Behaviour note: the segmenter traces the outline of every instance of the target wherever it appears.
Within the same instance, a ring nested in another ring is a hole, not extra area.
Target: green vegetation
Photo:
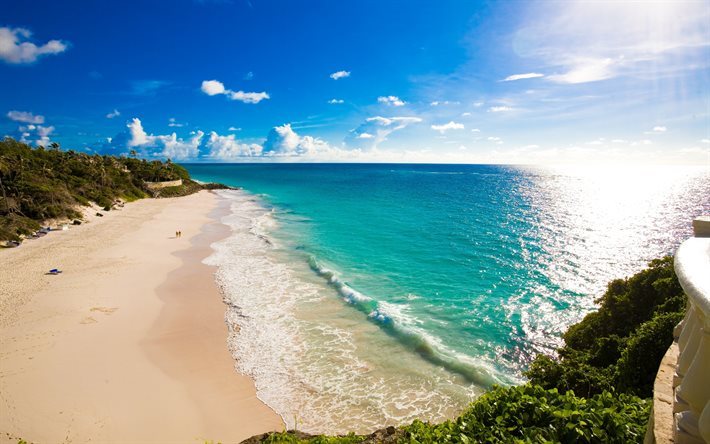
[[[313,436],[294,431],[267,434],[249,439],[245,443],[308,443],[312,444],[387,443],[615,443],[643,442],[652,400],[652,387],[661,359],[672,342],[672,330],[682,318],[686,308],[686,298],[674,273],[672,257],[651,261],[648,268],[627,279],[611,281],[606,292],[598,301],[600,308],[569,328],[564,335],[565,345],[559,351],[559,358],[541,355],[537,357],[526,374],[531,381],[521,386],[504,388],[496,387],[473,402],[458,418],[439,424],[432,424],[416,421],[407,426],[379,430],[371,435]]]
[[[148,161],[130,157],[103,156],[60,150],[58,144],[52,144],[48,150],[43,147],[34,148],[9,138],[0,141],[0,240],[19,240],[21,235],[28,235],[39,229],[41,222],[50,219],[78,219],[81,215],[76,209],[93,201],[108,212],[118,200],[131,201],[147,197],[172,197],[186,195],[202,189],[201,185],[191,180],[187,171],[182,167],[169,161]],[[144,183],[182,179],[183,185],[164,189],[153,192]]]
[[[609,283],[607,291],[597,302],[601,304],[599,310],[588,315],[579,323],[571,326],[563,336],[566,345],[559,350],[559,360],[544,356],[537,356],[526,375],[533,384],[538,384],[545,388],[555,388],[562,392],[570,390],[579,395],[589,397],[607,390],[647,397],[652,395],[653,383],[661,360],[673,339],[672,333],[674,328],[683,317],[686,309],[686,298],[674,273],[672,257],[651,261],[648,268],[625,280],[618,279]]]

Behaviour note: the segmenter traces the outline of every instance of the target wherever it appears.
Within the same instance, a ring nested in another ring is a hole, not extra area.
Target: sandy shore
[[[215,221],[220,199],[207,191],[176,199],[138,201],[82,226],[31,241],[16,249],[0,250],[0,442],[19,437],[37,443],[82,442],[236,442],[267,430],[282,430],[281,418],[257,399],[252,381],[236,372],[227,347],[223,305],[212,275],[213,269],[200,262],[210,253],[209,243],[227,235],[227,228]],[[54,266],[64,270],[60,276],[45,275]],[[182,230],[183,237],[175,239],[175,230]]]

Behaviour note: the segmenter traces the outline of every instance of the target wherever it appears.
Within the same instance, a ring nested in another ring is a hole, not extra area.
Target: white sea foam
[[[241,191],[225,191],[219,193],[231,201],[231,213],[221,220],[233,230],[231,236],[213,245],[214,253],[204,261],[218,267],[216,277],[227,306],[226,321],[229,328],[229,346],[238,370],[254,379],[258,396],[282,416],[288,426],[311,432],[340,432],[347,430],[366,432],[385,425],[406,423],[416,418],[439,421],[452,416],[465,406],[479,390],[440,366],[431,364],[403,347],[356,311],[337,301],[332,287],[336,286],[341,296],[350,303],[373,303],[372,299],[343,284],[331,270],[321,268],[318,273],[330,283],[306,278],[311,272],[304,263],[301,268],[281,257],[270,233],[279,228],[276,213],[266,208],[253,196]],[[380,303],[375,306],[380,316],[386,316],[405,329],[414,329],[419,335],[418,320],[408,313],[407,305]],[[426,337],[425,342],[441,347],[434,338]]]

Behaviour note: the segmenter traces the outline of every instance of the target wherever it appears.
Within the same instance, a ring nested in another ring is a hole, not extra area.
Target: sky
[[[63,149],[105,154],[127,154],[185,162],[369,162],[630,164],[643,163],[710,165],[710,2],[706,1],[390,1],[200,0],[150,1],[0,1],[0,134],[38,146],[58,142]]]

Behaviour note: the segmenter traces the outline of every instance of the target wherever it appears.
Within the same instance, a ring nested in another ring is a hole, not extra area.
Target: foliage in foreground
[[[87,205],[91,200],[108,211],[117,199],[130,201],[150,196],[158,197],[146,187],[145,182],[167,181],[181,179],[184,185],[160,190],[160,197],[173,197],[188,194],[202,189],[200,185],[192,181],[184,168],[171,162],[149,161],[134,158],[93,155],[71,151],[63,151],[55,144],[47,150],[43,147],[34,148],[9,138],[0,141],[0,240],[18,240],[20,235],[26,235],[39,229],[41,222],[48,219],[73,219],[81,217],[76,208],[81,205]]]
[[[650,262],[648,268],[626,279],[618,279],[609,283],[607,291],[597,302],[601,303],[599,310],[589,314],[580,322],[570,327],[563,336],[565,344],[559,351],[559,359],[541,355],[535,359],[526,375],[533,383],[548,388],[556,388],[562,392],[572,390],[579,395],[589,397],[607,390],[647,397],[652,395],[653,384],[661,359],[673,340],[673,330],[683,317],[686,309],[686,298],[674,272],[672,256]]]
[[[262,438],[262,443],[281,443],[340,444],[382,442],[399,443],[459,443],[463,444],[484,442],[497,443],[593,443],[597,442],[614,443],[643,442],[651,402],[626,394],[617,395],[607,392],[588,398],[575,396],[571,391],[563,394],[554,389],[546,390],[539,386],[526,384],[518,387],[497,388],[483,395],[456,419],[438,424],[430,424],[419,421],[398,429],[388,436],[362,436],[352,435],[337,437],[296,435],[292,433],[275,433]]]

